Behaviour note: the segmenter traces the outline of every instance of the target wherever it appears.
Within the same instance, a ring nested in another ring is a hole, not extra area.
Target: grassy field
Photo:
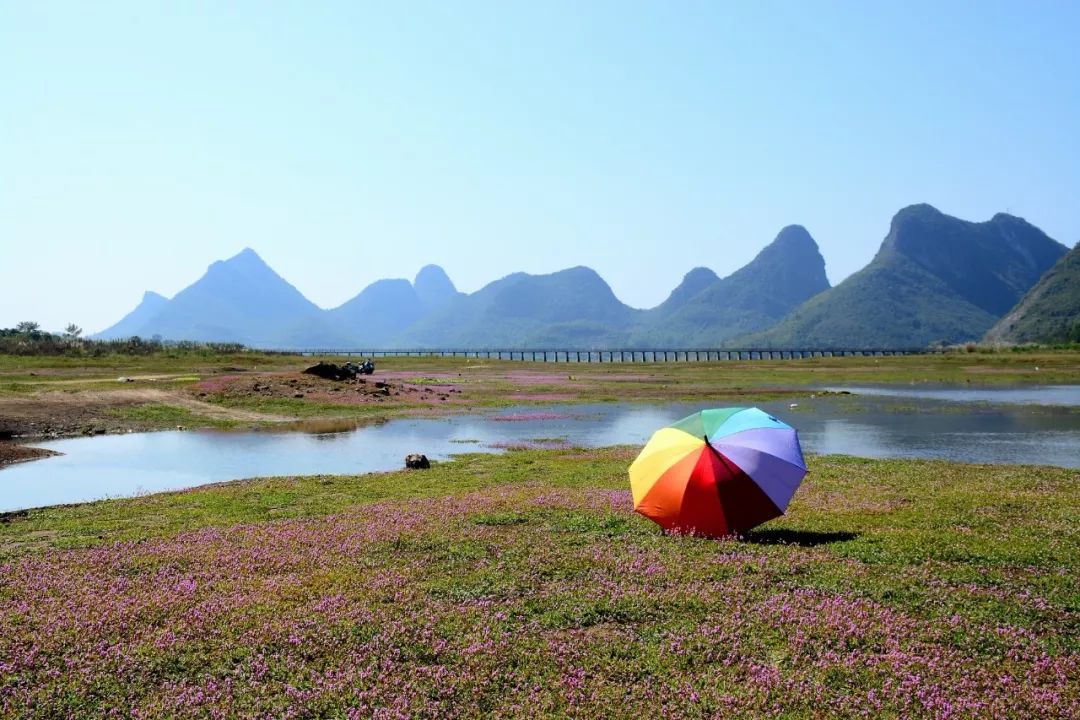
[[[469,455],[426,471],[361,476],[251,480],[182,492],[35,511],[0,525],[0,713],[9,717],[782,717],[961,717],[1072,718],[1080,715],[1080,479],[1073,470],[818,457],[786,516],[736,541],[667,536],[632,511],[625,473],[634,448],[525,451],[500,456]]]

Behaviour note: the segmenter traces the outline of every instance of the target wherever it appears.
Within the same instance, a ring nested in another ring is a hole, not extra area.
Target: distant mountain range
[[[901,209],[873,262],[832,289],[817,244],[804,227],[789,225],[747,265],[723,279],[707,268],[693,268],[662,304],[643,311],[624,305],[594,269],[577,267],[546,275],[510,274],[470,294],[461,293],[438,265],[425,266],[411,283],[404,279],[378,280],[337,308],[321,310],[270,268],[251,248],[210,266],[204,276],[171,299],[148,291],[134,311],[95,337],[161,336],[166,339],[239,342],[253,347],[370,349],[400,347],[424,348],[621,347],[916,347],[978,339],[1006,314],[1068,250],[1020,218],[1000,214],[985,223],[971,223],[948,216],[925,204]],[[1061,272],[1075,277],[1077,261]],[[1055,285],[1040,296],[1059,297]],[[1038,315],[1040,304],[1025,300]]]

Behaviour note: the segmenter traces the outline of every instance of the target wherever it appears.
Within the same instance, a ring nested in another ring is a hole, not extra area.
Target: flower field
[[[737,541],[668,536],[632,512],[624,471],[634,452],[618,448],[584,452],[557,448],[463,457],[424,473],[250,481],[164,495],[38,511],[0,526],[0,715],[7,717],[507,718],[512,717],[959,717],[1080,718],[1080,478],[1069,470],[819,457],[786,516]]]

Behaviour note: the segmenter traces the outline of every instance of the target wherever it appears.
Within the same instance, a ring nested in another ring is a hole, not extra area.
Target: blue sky
[[[113,323],[151,289],[170,296],[198,278],[208,264],[249,246],[323,308],[340,304],[380,277],[411,277],[426,262],[442,264],[459,288],[470,292],[511,271],[548,272],[584,263],[600,271],[622,300],[639,308],[656,305],[694,265],[726,275],[750,260],[785,224],[804,224],[819,243],[834,284],[870,261],[898,208],[921,201],[964,219],[983,220],[1002,210],[1021,215],[1070,246],[1080,234],[1080,2],[561,2],[422,3],[0,2],[0,328],[30,318],[53,330],[73,321],[93,332]]]

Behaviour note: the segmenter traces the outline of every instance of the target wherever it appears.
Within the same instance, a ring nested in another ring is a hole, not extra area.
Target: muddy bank
[[[167,429],[189,421],[253,423],[285,422],[296,418],[219,406],[194,399],[185,392],[148,388],[126,388],[114,390],[49,391],[30,396],[0,399],[0,440],[35,438],[54,439],[58,438]],[[139,418],[137,410],[144,407],[165,407],[174,410],[179,420],[170,421],[169,416],[156,417],[151,413]]]
[[[2,467],[16,463],[32,460],[58,454],[53,451],[44,449],[23,446],[10,442],[0,442],[0,467]]]
[[[240,376],[224,376],[206,379],[195,384],[191,390],[198,398],[257,399],[304,399],[325,404],[348,405],[407,401],[411,404],[440,404],[460,399],[461,391],[455,387],[423,382],[408,382],[386,376],[366,376],[343,380],[333,380],[297,372]]]
[[[18,398],[5,398],[0,405],[0,438],[54,438],[122,432],[133,429],[132,424],[114,414],[117,409],[146,404],[146,399],[133,397],[131,393],[73,392],[57,392],[53,391],[32,397]]]

